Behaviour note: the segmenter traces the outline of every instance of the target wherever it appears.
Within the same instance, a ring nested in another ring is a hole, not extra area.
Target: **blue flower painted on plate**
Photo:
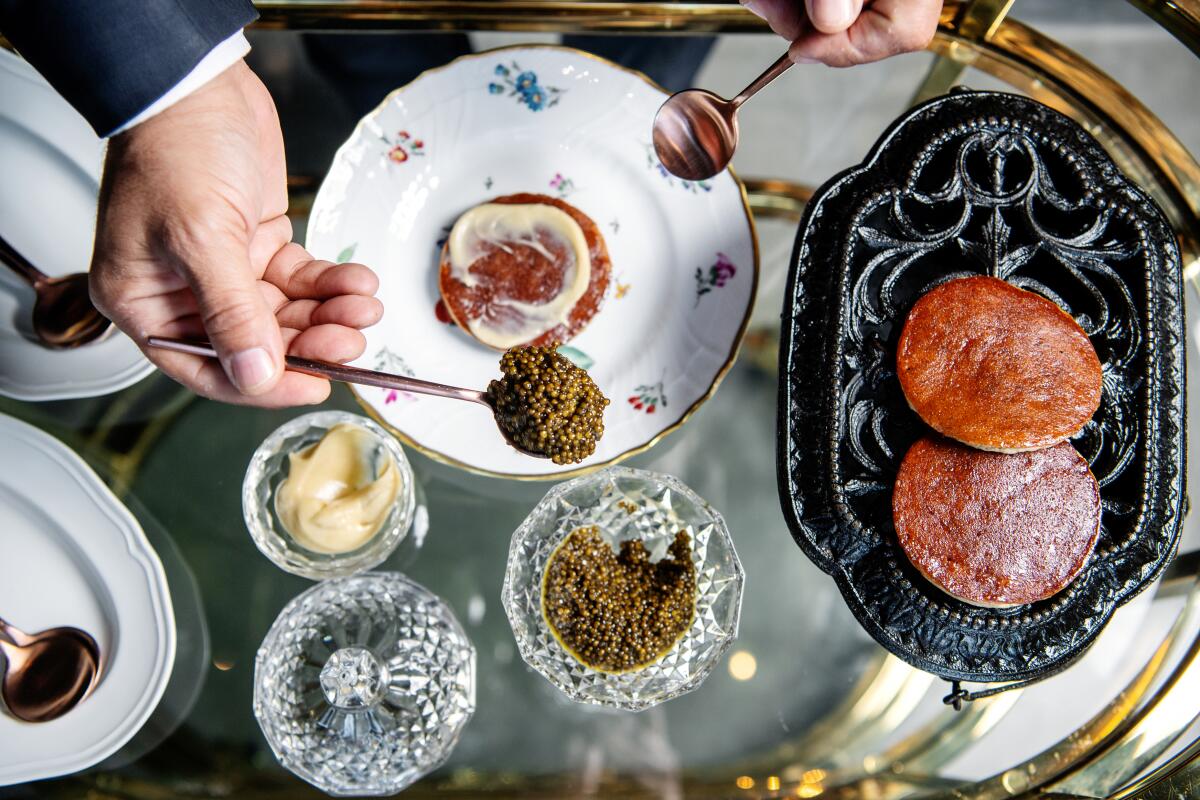
[[[560,96],[565,90],[560,88],[541,84],[536,73],[532,70],[522,69],[516,61],[509,64],[497,64],[493,71],[495,76],[499,77],[500,82],[489,82],[488,87],[489,93],[495,95],[503,94],[507,86],[509,97],[515,97],[518,101],[532,111],[538,111],[555,106],[559,102]]]
[[[528,93],[537,88],[537,77],[535,73],[531,71],[524,71],[515,79],[515,86],[521,93]]]
[[[537,86],[525,96],[526,105],[533,111],[540,111],[546,106],[546,99],[544,94]]]
[[[440,252],[448,239],[452,228],[452,224],[448,224],[443,226],[442,227],[439,236],[435,243],[436,249]]]

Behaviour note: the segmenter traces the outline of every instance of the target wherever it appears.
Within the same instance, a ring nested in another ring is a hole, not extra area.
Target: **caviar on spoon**
[[[603,412],[609,401],[600,391],[587,373],[550,347],[523,347],[510,350],[502,356],[500,364],[502,377],[490,383],[487,394],[501,431],[515,447],[525,452],[551,458],[557,464],[578,463],[592,454],[604,431]]]
[[[284,358],[287,369],[332,380],[476,402],[491,409],[502,434],[515,449],[532,456],[550,458],[557,464],[577,463],[591,454],[603,433],[602,411],[609,403],[586,372],[549,347],[520,347],[507,351],[501,358],[502,379],[493,381],[486,392],[461,388],[383,372],[293,356]],[[183,340],[164,337],[149,337],[147,344],[152,347],[214,358],[217,354],[209,342]]]

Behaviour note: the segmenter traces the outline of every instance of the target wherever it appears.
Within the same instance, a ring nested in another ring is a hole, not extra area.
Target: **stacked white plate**
[[[0,590],[0,617],[28,633],[68,624],[92,634],[102,649],[101,680],[92,694],[64,716],[46,723],[23,723],[0,709],[0,786],[71,773],[89,767],[117,751],[143,726],[167,687],[175,655],[176,631],[171,601],[162,565],[136,520],[77,455],[54,438],[22,422],[0,415]]]
[[[88,270],[91,255],[104,144],[83,120],[25,61],[0,48],[0,196],[0,235],[44,272],[51,276]],[[9,270],[0,265],[0,394],[21,400],[40,401],[94,396],[115,392],[149,375],[154,369],[130,339],[116,331],[100,341],[75,350],[51,351],[30,340],[34,291]]]

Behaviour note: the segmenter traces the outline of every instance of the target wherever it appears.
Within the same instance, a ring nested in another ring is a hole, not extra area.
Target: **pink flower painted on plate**
[[[573,179],[564,177],[561,173],[555,173],[554,177],[549,182],[549,187],[554,190],[557,195],[560,199],[565,198],[577,189]]]
[[[717,253],[717,261],[707,269],[697,268],[695,273],[696,291],[696,298],[695,305],[698,306],[701,298],[715,289],[723,288],[733,278],[737,271],[736,267],[724,253]]]
[[[380,348],[375,355],[373,368],[378,371],[404,375],[408,377],[415,377],[415,374],[402,357],[392,351],[385,346]],[[384,393],[384,405],[392,404],[401,399],[408,401],[418,400],[417,395],[409,392],[392,389],[381,389]]]

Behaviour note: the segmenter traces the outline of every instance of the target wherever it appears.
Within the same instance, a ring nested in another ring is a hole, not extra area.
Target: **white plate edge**
[[[0,431],[19,438],[57,463],[76,480],[77,485],[105,516],[123,533],[128,554],[141,566],[152,596],[157,596],[160,601],[154,608],[160,642],[156,678],[139,700],[134,713],[125,718],[124,723],[84,750],[42,762],[27,762],[10,771],[0,771],[0,785],[11,785],[74,773],[97,763],[117,751],[139,731],[156,708],[165,691],[173,670],[177,641],[173,609],[164,569],[136,519],[80,456],[55,437],[16,418],[0,414]]]

